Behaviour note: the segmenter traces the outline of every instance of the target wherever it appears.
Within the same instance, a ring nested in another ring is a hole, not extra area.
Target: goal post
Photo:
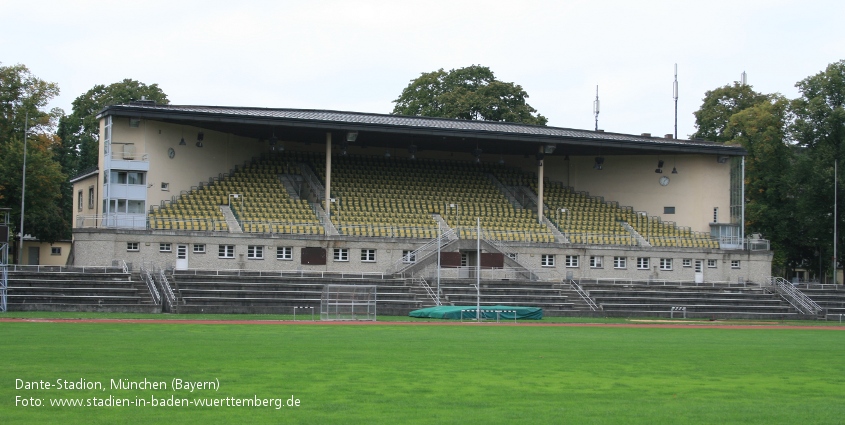
[[[325,284],[321,297],[320,318],[325,321],[351,320],[372,321],[376,320],[376,285],[357,285]]]

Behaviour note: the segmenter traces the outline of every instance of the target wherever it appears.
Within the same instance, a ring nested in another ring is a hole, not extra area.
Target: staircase
[[[230,233],[244,233],[239,223],[235,217],[229,205],[221,205],[220,208],[223,214]]]

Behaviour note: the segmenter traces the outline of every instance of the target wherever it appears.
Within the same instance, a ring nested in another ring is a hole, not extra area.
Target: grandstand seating
[[[470,228],[474,227],[476,216],[481,218],[482,226],[490,237],[505,241],[554,242],[554,237],[547,227],[537,222],[536,214],[528,209],[515,207],[484,175],[490,166],[458,161],[393,159],[378,157],[360,157],[342,156],[333,160],[332,171],[333,175],[332,190],[338,201],[333,207],[332,222],[341,233],[347,235],[436,238],[437,223],[431,214],[440,214],[451,227],[461,227],[461,238],[475,237]],[[324,163],[313,164],[319,176],[324,175]]]
[[[63,267],[40,266],[37,270],[8,270],[7,306],[10,311],[89,311],[112,312],[133,312],[154,313],[161,312],[161,306],[154,304],[152,297],[146,285],[139,277],[124,273],[119,269],[81,270],[68,270]]]
[[[823,308],[828,315],[838,315],[845,314],[845,291],[841,287],[831,287],[831,285],[810,284],[801,284],[797,286],[799,290],[809,297]]]

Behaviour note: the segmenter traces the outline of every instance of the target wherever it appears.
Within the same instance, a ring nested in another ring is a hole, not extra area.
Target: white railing
[[[4,264],[0,269],[0,312],[7,312],[7,292],[8,284],[7,269]]]
[[[570,278],[569,283],[570,288],[575,290],[581,298],[588,306],[592,311],[602,310],[602,307],[597,305],[589,295],[579,284]]]
[[[518,280],[541,281],[550,281],[559,279],[559,275],[553,272],[536,271],[532,271],[519,267],[505,267],[501,268],[480,268],[480,278],[483,280]],[[462,266],[458,267],[445,267],[441,269],[441,278],[450,279],[475,279],[478,272],[477,266]]]
[[[263,233],[274,234],[323,235],[325,234],[325,230],[321,222],[300,222],[278,221],[242,220],[238,219],[239,224],[244,233]],[[315,227],[323,230],[323,233],[311,233]]]
[[[490,235],[482,229],[482,238],[484,241],[509,258],[522,268],[528,274],[527,277],[530,280],[548,280],[549,276],[545,272],[529,267],[520,261],[519,261],[518,256],[510,247],[503,243],[503,241],[488,237]]]
[[[142,264],[140,268],[140,272],[142,279],[146,284],[151,295],[153,299],[154,304],[159,305],[161,304],[161,296],[156,286],[156,284],[150,271],[146,266]]]
[[[163,268],[158,270],[158,275],[160,283],[164,291],[165,297],[167,301],[169,307],[172,312],[173,307],[177,302],[176,297],[173,291],[168,279]]]
[[[341,224],[333,224],[340,235],[347,236],[370,237],[407,238],[419,238],[430,239],[430,235],[436,235],[437,230],[437,226],[430,226],[426,227],[420,226],[404,226],[382,225]],[[343,222],[342,215],[338,222]]]
[[[390,274],[381,272],[340,272],[318,271],[292,270],[288,271],[278,270],[257,270],[235,269],[188,269],[175,271],[174,274],[179,275],[210,276],[238,276],[261,277],[284,277],[303,278],[322,279],[333,278],[349,280],[399,280]]]
[[[696,282],[693,280],[680,280],[654,279],[636,280],[629,278],[598,278],[585,280],[593,280],[597,283],[631,285],[668,286],[683,286],[706,287],[746,287],[754,282],[746,281],[733,282],[727,281],[712,281]]]
[[[110,159],[114,161],[128,161],[145,162],[149,162],[149,155],[146,153],[131,151],[122,150],[118,150],[112,149],[110,153],[108,153]],[[112,143],[112,147],[116,144]]]
[[[770,277],[766,279],[767,289],[770,288],[793,306],[797,310],[802,314],[816,315],[822,312],[823,308],[805,294],[793,286],[791,283],[780,277]]]
[[[146,229],[148,226],[148,219],[146,214],[142,213],[111,213],[113,214],[93,215],[76,215],[76,228],[105,228],[128,229]]]
[[[390,273],[400,272],[436,253],[438,248],[438,238],[433,238],[419,248],[404,256],[398,261],[391,265],[387,272]],[[442,233],[439,239],[441,249],[456,239],[455,229],[450,229]]]
[[[532,232],[523,232],[507,230],[497,230],[485,228],[482,220],[482,225],[481,229],[482,235],[482,239],[488,240],[492,240],[510,243],[518,243],[522,242],[535,244],[542,243],[556,243],[555,236],[550,232],[546,233]],[[463,227],[455,227],[458,235],[461,239],[470,240],[476,239],[477,227],[461,226]]]
[[[109,266],[62,266],[40,265],[19,265],[11,264],[7,266],[11,272],[12,271],[46,273],[124,273],[121,267]]]
[[[434,301],[437,306],[441,306],[442,304],[439,295],[428,284],[424,278],[420,277],[412,278],[412,282],[424,288],[429,297]]]

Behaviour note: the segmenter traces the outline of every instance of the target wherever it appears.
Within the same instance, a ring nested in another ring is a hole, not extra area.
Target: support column
[[[544,159],[538,159],[538,200],[537,207],[538,223],[541,224],[543,223],[544,211],[544,182],[543,165]],[[543,158],[544,152],[544,147],[541,145],[539,148],[539,153],[538,158]]]
[[[325,195],[324,208],[327,215],[330,220],[331,216],[331,169],[332,147],[332,136],[331,132],[326,132],[326,164],[325,187]]]

